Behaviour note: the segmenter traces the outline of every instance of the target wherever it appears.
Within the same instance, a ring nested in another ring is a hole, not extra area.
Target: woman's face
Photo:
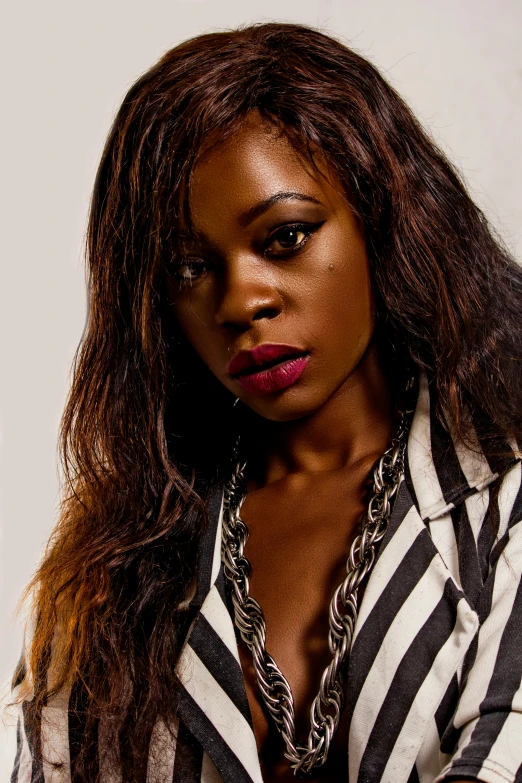
[[[251,409],[271,421],[288,421],[314,413],[349,381],[369,344],[375,324],[367,254],[363,233],[339,184],[323,169],[319,172],[299,156],[284,136],[254,113],[233,137],[208,152],[196,166],[191,184],[190,205],[196,238],[186,243],[178,272],[170,277],[169,291],[175,315],[189,342],[219,381]]]

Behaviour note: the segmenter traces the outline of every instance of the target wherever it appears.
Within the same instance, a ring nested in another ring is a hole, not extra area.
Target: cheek
[[[358,247],[356,252],[344,259],[338,257],[325,266],[320,278],[309,292],[309,304],[311,312],[315,312],[320,333],[328,345],[342,357],[349,355],[360,355],[365,349],[373,333],[375,321],[375,310],[367,257],[364,247]]]
[[[374,299],[368,269],[364,265],[353,270],[349,270],[347,275],[339,274],[339,280],[334,282],[332,298],[332,318],[349,329],[348,338],[356,339],[358,335],[370,337],[374,326]]]

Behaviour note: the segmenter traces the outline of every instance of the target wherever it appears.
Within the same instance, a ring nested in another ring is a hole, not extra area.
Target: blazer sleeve
[[[27,667],[28,654],[27,656],[28,642],[31,636],[31,631],[26,629],[21,657],[15,672],[12,683],[12,699],[16,704],[17,717],[16,732],[16,752],[13,770],[11,774],[10,783],[31,783],[42,780],[36,773],[35,764],[36,749],[38,744],[38,738],[30,727],[32,723],[28,717],[33,696],[33,689],[27,690],[22,701],[18,701],[22,695],[21,690],[27,683],[30,689],[30,673]]]
[[[31,746],[29,737],[27,736],[25,726],[23,704],[18,707],[18,712],[16,734],[16,753],[13,770],[10,779],[11,783],[31,783],[35,779],[33,776],[33,750]]]
[[[463,779],[472,779],[489,783],[517,783],[522,780],[522,494],[520,483],[520,463],[507,473],[499,494],[494,516],[500,529],[505,531],[492,549],[490,561],[490,571],[476,607],[481,622],[479,630],[464,666],[461,685],[462,691],[452,723],[442,740],[442,748],[452,738],[458,737],[457,745],[450,761],[433,783]]]
[[[29,660],[29,641],[33,637],[34,625],[32,624],[26,630],[22,654],[13,681],[13,701],[17,701],[17,744],[15,760],[10,783],[70,783],[69,710],[70,687],[66,687],[49,699],[38,713],[34,709],[33,675],[28,664]],[[47,681],[52,677],[52,655],[47,671]]]

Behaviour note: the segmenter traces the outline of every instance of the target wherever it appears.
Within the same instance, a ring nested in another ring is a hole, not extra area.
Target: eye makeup
[[[291,257],[301,251],[312,237],[326,221],[324,220],[314,222],[293,220],[282,222],[270,230],[267,237],[258,245],[258,250],[264,257],[274,259],[283,259]],[[184,254],[180,253],[178,262],[174,264],[173,275],[178,281],[181,288],[190,286],[205,276],[216,265],[207,258],[207,253],[203,252],[201,254],[191,253]]]

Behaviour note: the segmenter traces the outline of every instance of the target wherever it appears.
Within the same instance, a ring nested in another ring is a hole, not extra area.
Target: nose
[[[221,328],[229,330],[244,331],[251,327],[254,322],[264,318],[271,319],[277,317],[282,309],[282,300],[272,275],[258,259],[244,258],[228,264],[222,275],[220,295],[216,312],[216,322]]]

